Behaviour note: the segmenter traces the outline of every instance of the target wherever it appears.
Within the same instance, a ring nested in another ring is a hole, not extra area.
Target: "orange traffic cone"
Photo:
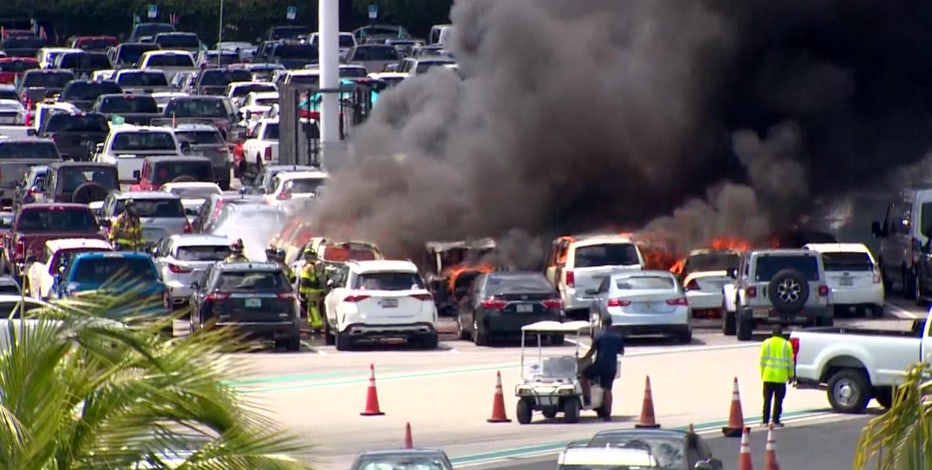
[[[774,431],[774,426],[771,422],[769,426],[768,438],[767,438],[764,464],[765,470],[779,470],[779,465],[776,456],[776,445]]]
[[[728,423],[722,430],[723,434],[727,437],[740,437],[744,428],[744,420],[740,397],[738,380],[735,376],[733,384],[733,390]]]
[[[507,418],[505,408],[501,374],[497,370],[496,377],[495,393],[493,400],[492,416],[486,421],[490,423],[502,423],[511,422],[511,420]]]
[[[753,470],[749,440],[750,428],[745,428],[743,431],[741,442],[737,470]]]
[[[359,414],[362,416],[376,416],[385,415],[380,410],[375,378],[374,365],[370,363],[370,375],[367,393],[365,410]]]
[[[410,423],[406,423],[405,431],[404,444],[404,449],[413,449],[413,441],[412,436],[411,427]]]
[[[635,424],[635,428],[661,428],[660,424],[656,423],[653,403],[652,398],[651,385],[649,376],[646,377],[645,390],[642,405],[642,409],[639,422]]]

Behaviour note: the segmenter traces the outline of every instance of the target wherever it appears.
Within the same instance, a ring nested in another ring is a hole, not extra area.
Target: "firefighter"
[[[299,289],[306,303],[308,323],[311,329],[315,334],[319,334],[324,326],[321,318],[319,305],[324,291],[324,286],[318,273],[317,260],[317,253],[311,248],[307,248],[304,252],[305,265],[302,271]]]
[[[288,279],[290,284],[294,285],[296,281],[296,277],[293,270],[285,263],[285,253],[284,249],[275,247],[276,246],[270,244],[266,250],[266,254],[268,262],[275,262],[281,266]]]
[[[119,251],[137,251],[143,248],[144,242],[140,220],[135,203],[132,199],[125,201],[125,210],[112,222],[108,238],[111,243]]]
[[[245,256],[244,251],[244,244],[242,239],[237,239],[231,246],[231,253],[224,261],[225,263],[229,263],[250,262],[249,258]]]

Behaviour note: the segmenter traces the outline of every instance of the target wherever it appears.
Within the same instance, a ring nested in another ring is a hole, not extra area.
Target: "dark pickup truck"
[[[248,70],[231,68],[215,68],[198,71],[194,86],[194,94],[201,95],[223,95],[228,85],[233,82],[249,82],[253,81],[252,75]]]
[[[102,114],[109,121],[142,126],[149,126],[152,120],[162,116],[155,99],[150,95],[114,94],[105,94],[98,97],[92,108],[92,112]],[[97,142],[104,142],[103,138]]]
[[[179,124],[206,124],[214,126],[221,134],[228,143],[234,142],[246,131],[237,127],[236,124],[239,120],[237,112],[228,98],[221,96],[187,96],[173,98],[167,103],[162,117],[151,121],[152,126],[173,126]]]
[[[26,71],[16,82],[17,92],[22,102],[28,102],[37,103],[54,96],[60,93],[67,83],[75,79],[75,74],[69,70],[51,70],[35,69]]]
[[[4,207],[11,207],[14,200],[17,185],[22,177],[34,166],[40,166],[62,161],[60,154],[53,140],[29,137],[20,139],[0,139],[0,203]]]
[[[29,204],[22,206],[13,221],[10,232],[3,235],[3,250],[0,271],[20,277],[24,271],[27,258],[41,259],[46,241],[73,238],[88,238],[106,240],[95,216],[86,204],[66,203],[54,203],[50,204]]]
[[[166,75],[163,71],[157,70],[146,70],[125,69],[117,71],[112,78],[122,89],[124,92],[148,94],[173,90],[169,83]]]
[[[78,161],[89,161],[96,144],[105,140],[110,131],[106,116],[98,113],[79,114],[59,113],[52,113],[42,123],[37,133],[38,137],[52,139],[63,159]]]
[[[59,96],[57,101],[71,103],[76,107],[86,112],[91,110],[99,96],[105,94],[122,94],[123,90],[115,82],[109,81],[73,80],[66,85]]]

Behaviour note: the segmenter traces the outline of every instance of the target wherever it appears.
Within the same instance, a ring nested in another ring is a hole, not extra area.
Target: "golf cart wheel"
[[[564,400],[564,421],[567,423],[577,423],[579,420],[581,405],[579,399],[575,397],[571,397]]]
[[[530,400],[526,399],[521,399],[517,402],[516,409],[516,418],[520,424],[530,424],[532,417],[532,404]]]
[[[542,413],[545,418],[551,419],[555,418],[557,414],[557,410],[554,408],[547,408],[542,410]]]

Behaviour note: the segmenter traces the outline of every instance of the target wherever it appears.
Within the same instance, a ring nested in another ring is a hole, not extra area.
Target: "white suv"
[[[807,244],[803,248],[818,252],[822,255],[827,284],[831,290],[833,303],[837,307],[841,307],[847,310],[856,309],[858,313],[864,315],[868,311],[876,318],[883,317],[883,306],[885,302],[885,294],[880,269],[867,246],[857,243],[837,243],[835,244]]]
[[[434,349],[438,346],[437,311],[434,301],[415,265],[409,261],[385,260],[347,262],[337,273],[331,274],[327,282],[328,292],[324,302],[326,319],[325,332],[327,344],[335,344],[337,350],[349,350],[357,340],[376,340],[390,338],[404,338],[421,346],[425,349]]]

